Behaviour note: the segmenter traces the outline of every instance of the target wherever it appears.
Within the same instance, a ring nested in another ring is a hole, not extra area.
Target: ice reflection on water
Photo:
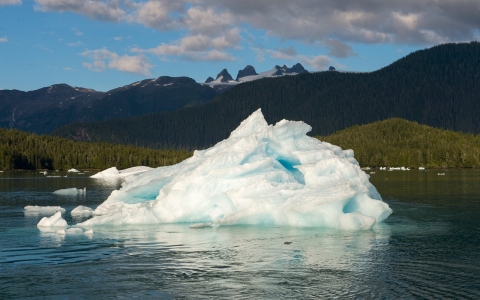
[[[480,298],[480,267],[478,262],[480,229],[478,218],[480,199],[479,170],[469,173],[459,172],[455,178],[450,171],[438,181],[432,174],[386,172],[371,179],[394,210],[394,214],[383,224],[370,231],[346,232],[325,229],[246,226],[192,229],[189,224],[94,228],[94,235],[60,235],[50,231],[41,231],[35,226],[43,215],[25,215],[22,207],[26,205],[59,205],[67,209],[64,216],[70,225],[84,220],[70,217],[70,210],[79,205],[94,207],[103,201],[119,183],[105,186],[85,177],[66,182],[59,178],[53,183],[40,178],[6,183],[0,179],[0,298],[92,298],[101,295],[106,298],[249,298]],[[51,191],[59,188],[78,187],[87,186],[86,197],[62,198],[51,195]]]

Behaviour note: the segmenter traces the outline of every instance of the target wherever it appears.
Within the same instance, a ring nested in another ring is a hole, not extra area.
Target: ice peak
[[[258,132],[268,127],[268,124],[265,119],[260,108],[254,112],[246,119],[231,133],[230,138],[237,138],[247,136]]]

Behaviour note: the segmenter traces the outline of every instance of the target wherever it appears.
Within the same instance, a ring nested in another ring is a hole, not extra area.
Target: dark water
[[[70,225],[82,220],[71,219],[70,211],[80,204],[94,208],[104,200],[120,183],[102,184],[84,175],[69,174],[67,178],[49,178],[37,173],[0,173],[0,299],[28,298],[43,299],[62,299],[115,298],[126,299],[215,298],[252,299],[357,298],[370,299],[375,298],[480,299],[480,170],[412,171],[377,171],[370,179],[394,211],[386,222],[369,231],[345,232],[327,229],[241,226],[197,229],[191,229],[186,225],[169,225],[94,229],[94,236],[76,235],[60,236],[54,233],[41,232],[36,226],[42,215],[25,215],[23,207],[27,205],[60,205],[68,211],[63,216]],[[57,196],[51,193],[59,189],[72,187],[87,188],[86,196]],[[67,173],[53,173],[62,176]]]

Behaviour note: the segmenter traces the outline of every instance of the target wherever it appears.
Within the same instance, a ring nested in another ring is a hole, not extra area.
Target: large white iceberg
[[[303,122],[282,120],[273,126],[268,124],[258,109],[224,140],[209,149],[194,152],[194,156],[174,166],[161,167],[127,178],[123,188],[112,192],[108,199],[94,211],[96,216],[79,225],[86,226],[106,224],[113,225],[171,223],[198,223],[194,226],[243,224],[324,227],[350,230],[367,229],[387,218],[392,211],[369,181],[369,176],[361,170],[351,150],[344,150],[306,135],[312,128]]]

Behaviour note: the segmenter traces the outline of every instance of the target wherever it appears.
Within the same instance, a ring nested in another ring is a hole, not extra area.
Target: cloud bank
[[[124,72],[149,76],[151,74],[150,69],[153,67],[148,62],[146,58],[142,55],[133,56],[125,55],[121,56],[114,52],[109,51],[108,49],[104,48],[105,49],[90,50],[84,51],[81,55],[88,58],[92,60],[91,62],[84,62],[83,66],[93,71],[98,72],[106,71],[108,69],[113,69]]]
[[[0,0],[0,6],[11,5],[18,5],[22,4],[22,0]]]
[[[89,0],[82,1],[71,0],[34,0],[36,10],[40,12],[70,12],[80,14],[92,19],[110,22],[120,22],[136,24],[164,32],[175,31],[183,36],[179,39],[164,42],[153,48],[136,47],[130,50],[139,55],[110,59],[107,65],[104,60],[96,60],[86,64],[93,70],[101,69],[103,61],[105,66],[125,70],[134,70],[140,74],[148,74],[150,66],[142,54],[155,54],[165,61],[177,58],[194,61],[231,61],[236,59],[233,55],[234,50],[242,49],[247,40],[241,36],[249,35],[248,31],[254,30],[266,36],[319,46],[325,49],[328,56],[305,57],[293,52],[290,48],[258,51],[258,46],[254,46],[259,61],[266,55],[280,59],[299,58],[308,65],[324,68],[335,58],[344,58],[358,55],[349,44],[355,43],[372,44],[405,44],[419,46],[427,46],[441,43],[471,41],[479,38],[480,18],[480,1],[476,0],[326,0],[247,0],[235,1],[213,0]],[[0,5],[21,4],[21,0],[0,0]],[[119,65],[120,59],[129,63]],[[80,31],[72,29],[79,36]],[[136,68],[126,66],[136,65]]]
[[[393,0],[389,1],[373,0],[299,0],[295,1],[285,0],[253,0],[231,1],[209,0],[174,1],[160,0],[144,1],[122,0],[90,0],[86,1],[66,0],[35,0],[37,10],[43,11],[72,12],[81,14],[94,19],[118,22],[122,21],[139,23],[160,30],[188,30],[190,35],[200,34],[211,37],[219,37],[226,33],[228,29],[246,24],[256,29],[265,30],[267,34],[285,39],[292,39],[306,41],[321,41],[333,38],[348,42],[377,43],[401,43],[428,44],[440,41],[461,41],[474,39],[480,25],[480,0]],[[20,4],[21,0],[0,0],[0,5],[13,4]]]

